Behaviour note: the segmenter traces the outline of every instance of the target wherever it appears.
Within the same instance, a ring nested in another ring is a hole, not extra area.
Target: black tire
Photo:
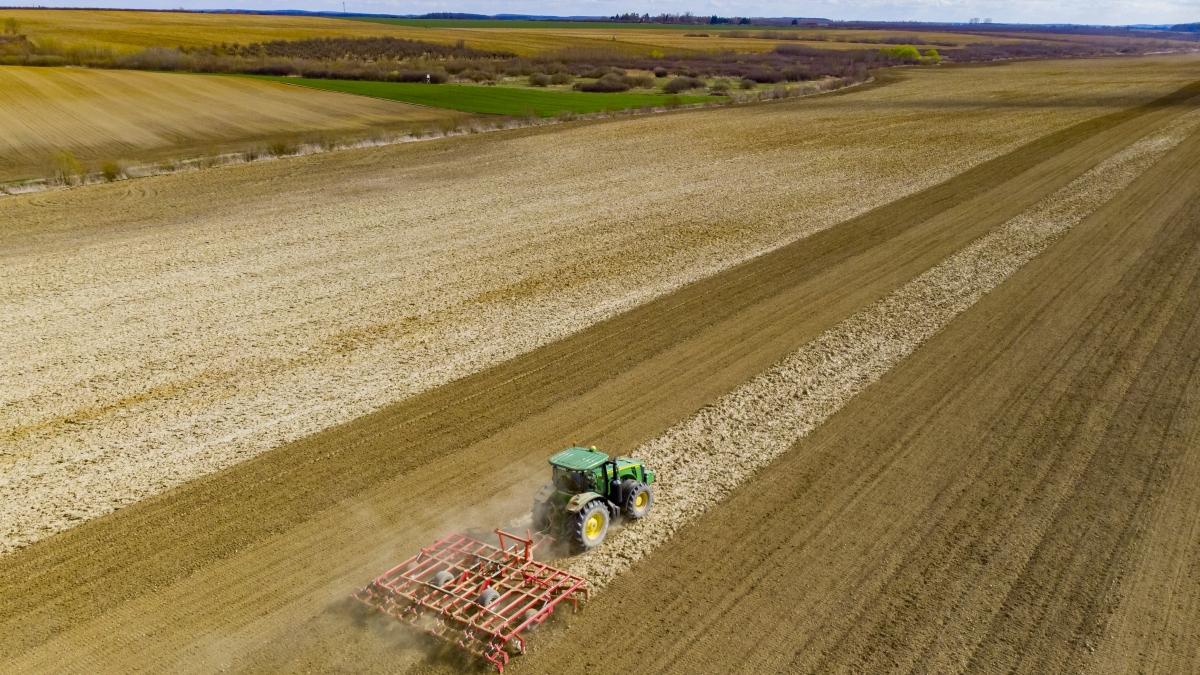
[[[485,607],[495,602],[495,600],[499,598],[499,592],[494,589],[489,587],[481,591],[477,596],[475,601],[480,607]]]
[[[646,516],[653,504],[653,491],[649,485],[632,479],[626,479],[623,483],[622,513],[625,519],[637,520]]]
[[[572,520],[571,535],[572,548],[580,552],[590,550],[600,545],[606,536],[610,521],[610,515],[607,507],[601,499],[595,499],[583,507]]]

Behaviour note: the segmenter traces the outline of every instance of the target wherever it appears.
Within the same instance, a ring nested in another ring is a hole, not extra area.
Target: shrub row
[[[483,51],[467,47],[462,39],[452,46],[392,37],[336,38],[324,38],[293,40],[281,40],[245,45],[224,43],[205,48],[198,48],[187,51],[251,58],[272,57],[311,60],[399,60],[415,58],[481,58],[512,57],[509,53]]]
[[[663,92],[676,94],[693,89],[702,88],[706,86],[705,80],[694,77],[683,76],[674,78],[668,82],[663,87]]]
[[[596,80],[589,82],[575,84],[574,88],[579,91],[594,92],[619,92],[626,91],[632,88],[652,88],[654,84],[654,78],[646,75],[632,75],[617,71],[611,71],[603,74]]]
[[[116,54],[107,49],[66,47],[46,38],[31,42],[21,36],[9,36],[0,50],[0,65],[81,65],[152,70],[287,75],[321,78],[442,83],[454,78],[479,82],[493,82],[505,77],[526,77],[531,85],[569,84],[579,77],[594,81],[574,85],[581,91],[615,92],[654,86],[654,79],[673,77],[663,87],[670,93],[698,87],[697,80],[719,78],[737,81],[746,89],[758,85],[835,78],[862,82],[872,69],[896,65],[938,62],[942,57],[932,48],[923,53],[911,45],[888,46],[882,49],[829,50],[798,44],[782,44],[765,53],[706,52],[670,55],[637,55],[610,48],[577,47],[538,57],[519,57],[470,49],[463,44],[448,46],[394,38],[338,38],[257,43],[249,46],[225,45],[203,49],[150,48],[134,54]],[[969,45],[951,53],[954,61],[985,61],[1001,59],[1138,53],[1163,49],[1163,42],[1150,39],[1110,40],[1103,42],[1065,41]],[[651,75],[630,75],[628,71],[646,71]]]

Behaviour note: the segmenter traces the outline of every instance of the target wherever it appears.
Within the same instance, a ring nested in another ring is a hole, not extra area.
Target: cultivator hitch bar
[[[574,608],[589,595],[586,579],[534,560],[531,553],[545,538],[523,537],[497,529],[499,547],[459,534],[448,536],[421,550],[418,554],[384,573],[353,595],[361,602],[485,660],[502,673],[512,654],[525,653],[525,643],[521,633],[544,622],[560,602],[568,599]]]

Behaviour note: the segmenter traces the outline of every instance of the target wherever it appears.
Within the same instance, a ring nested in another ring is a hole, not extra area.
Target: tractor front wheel
[[[587,551],[600,545],[605,538],[609,524],[609,514],[608,509],[600,499],[596,499],[584,506],[575,516],[572,529],[572,543],[578,551]]]
[[[630,479],[623,482],[622,514],[626,519],[635,520],[642,518],[648,513],[653,503],[653,493],[651,487],[644,483]]]

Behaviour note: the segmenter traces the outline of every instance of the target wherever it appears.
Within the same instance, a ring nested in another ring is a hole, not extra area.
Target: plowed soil
[[[1054,671],[1139,665],[1184,671],[1196,669],[1196,546],[1197,520],[1193,483],[1200,437],[1200,137],[1193,133],[1082,222],[721,503],[618,578],[563,630],[548,631],[519,663],[523,672],[620,671],[640,661],[659,671],[893,669]],[[928,187],[515,358],[80,526],[0,559],[0,658],[13,670],[443,670],[454,666],[398,632],[357,626],[342,609],[346,592],[447,529],[500,524],[519,518],[542,475],[547,448],[582,441],[620,450],[637,447],[1031,209],[1127,148],[1196,110],[1200,83],[1168,96],[1069,126]],[[618,639],[621,650],[595,649]]]
[[[0,551],[7,551],[143,498],[545,345],[689,283],[940,183],[1052,132],[1136,107],[1194,80],[1197,56],[1098,61],[1033,62],[983,69],[959,68],[904,71],[896,83],[803,100],[505,132],[327,154],[9,198],[0,206],[0,314],[8,320],[0,339],[0,373]]]
[[[274,142],[288,146],[325,139],[347,141],[378,135],[398,135],[468,118],[461,113],[375,99],[293,88],[255,79],[206,75],[91,69],[2,66],[0,78],[0,181],[52,176],[56,153],[71,152],[87,171],[96,171],[103,162],[137,165],[159,160],[173,160],[267,147]]]
[[[728,500],[630,572],[628,586],[615,585],[572,626],[568,635],[522,663],[520,672],[613,672],[632,659],[650,671],[871,672],[1196,672],[1200,667],[1200,514],[1194,481],[1200,461],[1200,134],[1196,134],[1040,257],[972,309]],[[576,649],[580,637],[629,625],[619,654]]]

